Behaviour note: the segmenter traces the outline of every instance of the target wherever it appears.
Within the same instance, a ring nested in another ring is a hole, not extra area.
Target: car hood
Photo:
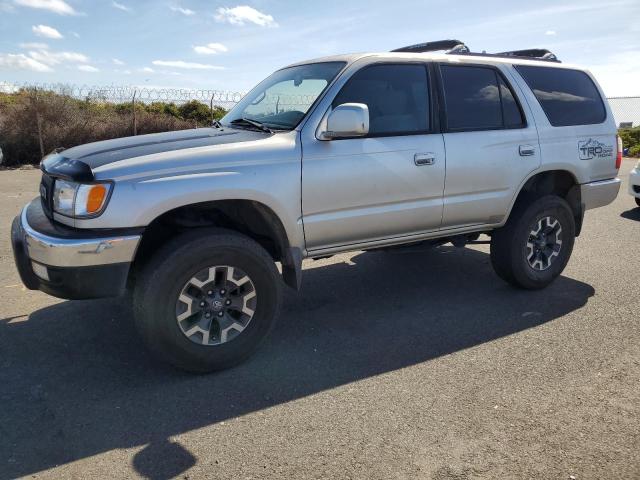
[[[143,156],[198,147],[204,147],[224,144],[245,142],[269,138],[270,134],[258,131],[234,129],[226,128],[205,128],[185,130],[143,135],[96,142],[77,146],[60,152],[61,156],[71,160],[79,161],[89,166],[92,170],[112,163]]]

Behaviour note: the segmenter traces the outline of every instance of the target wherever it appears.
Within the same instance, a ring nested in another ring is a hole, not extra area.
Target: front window
[[[355,73],[344,86],[333,102],[333,108],[345,103],[361,103],[368,106],[370,122],[369,136],[377,136],[424,133],[430,129],[429,114],[429,88],[426,64],[381,64],[366,67]]]
[[[280,70],[274,73],[259,84],[246,95],[220,122],[226,126],[241,126],[245,125],[251,128],[251,124],[247,120],[273,130],[290,130],[296,127],[306,114],[312,105],[344,66],[345,62],[326,62],[291,67]]]

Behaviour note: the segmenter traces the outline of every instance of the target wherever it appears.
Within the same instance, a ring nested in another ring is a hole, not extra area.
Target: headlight
[[[92,217],[100,215],[106,206],[113,184],[109,183],[81,184],[64,180],[56,179],[54,186],[53,199],[53,210],[62,215],[81,218]]]

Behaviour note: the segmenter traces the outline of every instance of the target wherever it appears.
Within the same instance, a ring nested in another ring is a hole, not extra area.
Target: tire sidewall
[[[514,244],[511,250],[513,270],[513,274],[517,282],[528,288],[543,288],[560,275],[569,261],[573,248],[575,237],[575,220],[567,202],[559,197],[553,196],[547,196],[539,199],[526,208],[518,223],[512,240]],[[526,245],[530,232],[539,220],[548,216],[554,217],[560,222],[562,229],[562,246],[559,254],[548,269],[539,271],[530,266],[527,260],[528,249]]]
[[[146,311],[140,312],[140,332],[150,348],[174,365],[196,371],[208,371],[227,368],[245,359],[256,349],[272,328],[279,308],[279,279],[273,261],[264,254],[257,254],[253,250],[232,245],[235,235],[197,238],[172,251],[163,261],[163,252],[158,253],[160,260],[155,267],[149,268],[136,303]],[[175,313],[178,296],[189,279],[206,267],[227,265],[241,269],[249,276],[255,287],[257,298],[255,314],[246,328],[231,341],[218,345],[203,345],[195,343],[184,335],[178,324]]]

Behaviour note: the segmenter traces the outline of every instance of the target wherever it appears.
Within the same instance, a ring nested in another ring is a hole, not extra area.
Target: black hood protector
[[[85,163],[81,161],[64,157],[59,153],[53,153],[44,158],[40,166],[42,171],[53,177],[60,178],[72,181],[87,183],[94,181],[94,176],[90,167]]]

